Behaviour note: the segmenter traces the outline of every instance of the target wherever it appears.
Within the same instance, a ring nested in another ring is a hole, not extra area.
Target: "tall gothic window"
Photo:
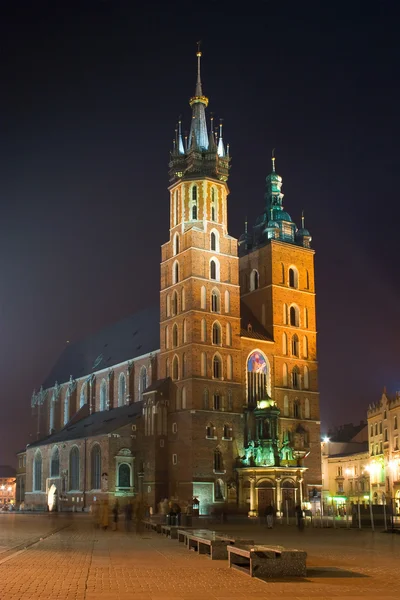
[[[292,337],[292,355],[296,357],[300,356],[299,355],[299,339],[296,333]]]
[[[174,225],[176,226],[178,222],[179,218],[179,199],[178,192],[176,189],[174,196],[175,196],[175,200],[174,205],[175,203],[174,210]]]
[[[119,379],[118,392],[118,406],[122,407],[125,403],[126,387],[126,378],[124,373],[120,373]]]
[[[95,444],[92,449],[91,454],[91,489],[96,490],[101,489],[101,450],[99,445]]]
[[[292,371],[292,387],[295,389],[300,389],[300,375],[299,370],[297,366],[295,366]]]
[[[217,260],[218,259],[212,259],[210,262],[210,279],[212,280],[219,281],[220,278],[219,273],[219,264]]]
[[[59,450],[57,446],[56,445],[53,449],[51,456],[50,475],[50,477],[58,477],[60,473],[60,463]]]
[[[70,475],[69,488],[71,490],[80,490],[80,463],[79,450],[76,446],[71,449],[70,456],[70,460],[69,471]]]
[[[69,420],[70,400],[70,394],[69,390],[67,390],[65,395],[64,404],[64,425],[66,425],[67,424]]]
[[[143,400],[143,394],[147,387],[147,370],[145,366],[142,366],[140,372],[139,386],[139,390],[140,400]]]
[[[118,487],[121,488],[127,488],[131,487],[130,483],[131,479],[131,469],[130,465],[125,463],[121,463],[119,466],[118,471]]]
[[[34,457],[33,466],[33,491],[42,491],[42,456],[40,450],[37,450]]]
[[[197,220],[198,216],[198,208],[197,204],[198,200],[197,193],[197,187],[195,184],[192,188],[192,220]]]
[[[50,406],[49,425],[49,432],[50,434],[53,433],[55,426],[55,401],[54,397],[53,397],[50,402]]]
[[[82,385],[81,389],[80,398],[80,407],[81,409],[83,405],[87,403],[87,382],[84,382]]]
[[[179,234],[177,233],[175,233],[174,238],[174,255],[177,255],[179,252]]]
[[[203,392],[203,409],[205,410],[209,410],[209,392],[207,388],[205,388]]]
[[[101,383],[100,390],[100,411],[102,411],[106,410],[107,404],[107,384],[104,378]]]
[[[213,409],[216,410],[221,410],[221,397],[219,393],[215,393],[213,396]]]
[[[269,365],[264,354],[257,350],[250,354],[247,360],[247,385],[248,403],[254,405],[259,400],[265,399],[268,394],[269,372]]]
[[[172,362],[172,376],[173,380],[178,380],[179,378],[179,360],[177,356],[178,355],[175,355]]]
[[[289,270],[289,287],[296,288],[298,288],[298,272],[296,268],[294,267],[290,267]]]
[[[216,449],[214,452],[214,471],[219,472],[221,472],[223,468],[222,454],[221,454],[220,450]]]
[[[176,323],[173,326],[172,334],[173,342],[173,347],[177,347],[178,345],[178,327]]]
[[[250,290],[253,291],[258,289],[259,287],[259,274],[257,270],[255,269],[253,269],[250,275]]]
[[[293,305],[290,308],[289,315],[290,325],[292,326],[299,327],[299,310],[297,306]]]
[[[212,221],[216,221],[216,205],[215,194],[215,190],[213,187],[211,190],[211,219]]]
[[[176,290],[175,290],[172,295],[172,315],[177,315],[178,313],[178,294]]]

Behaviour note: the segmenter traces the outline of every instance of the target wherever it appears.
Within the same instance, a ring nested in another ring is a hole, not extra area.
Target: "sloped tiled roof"
[[[260,322],[254,315],[247,305],[242,302],[240,303],[241,315],[241,330],[240,335],[242,336],[260,340],[269,341],[273,341],[272,337],[265,328]],[[251,331],[247,330],[249,325],[251,325]]]
[[[61,430],[39,441],[29,444],[29,448],[90,437],[105,435],[114,431],[133,421],[137,417],[141,415],[143,402],[137,402],[131,405],[120,407],[109,410],[94,413],[73,424],[69,424]]]
[[[75,379],[88,375],[95,371],[100,370],[157,350],[160,346],[159,339],[159,306],[142,310],[124,319],[102,329],[82,340],[67,346],[62,353],[43,384],[44,389],[54,386],[55,382],[62,383],[67,382],[71,375]]]

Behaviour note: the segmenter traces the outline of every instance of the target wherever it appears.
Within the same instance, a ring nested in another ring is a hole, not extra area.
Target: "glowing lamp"
[[[329,443],[330,442],[330,438],[328,436],[324,436],[323,438],[323,442],[325,443]]]

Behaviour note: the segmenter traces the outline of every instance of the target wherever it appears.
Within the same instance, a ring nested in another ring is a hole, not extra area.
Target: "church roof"
[[[69,424],[61,430],[41,440],[29,444],[29,448],[85,438],[106,435],[132,422],[137,416],[141,415],[143,402],[136,402],[134,404],[94,413],[75,423]]]
[[[241,317],[241,330],[240,335],[243,337],[249,337],[255,339],[267,341],[273,341],[273,339],[265,328],[255,316],[247,305],[242,302],[240,303]],[[251,326],[249,329],[249,325]]]
[[[124,319],[112,324],[81,340],[67,346],[62,353],[43,384],[44,389],[54,386],[55,382],[63,383],[68,381],[71,375],[75,379],[91,374],[91,373],[158,350],[160,346],[159,337],[160,333],[159,324],[160,320],[159,313],[159,306],[143,309]]]

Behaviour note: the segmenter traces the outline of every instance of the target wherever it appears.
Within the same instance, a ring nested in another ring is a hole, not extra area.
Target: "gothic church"
[[[275,169],[275,157],[266,182],[265,204],[253,228],[236,240],[228,232],[228,182],[230,164],[229,149],[224,143],[221,126],[216,130],[206,119],[207,98],[203,93],[200,72],[201,55],[198,51],[196,93],[190,100],[192,115],[190,135],[184,140],[179,123],[169,165],[170,220],[168,240],[161,248],[160,307],[144,310],[66,348],[38,393],[32,394],[32,405],[37,441],[27,446],[25,505],[34,509],[48,507],[62,510],[87,509],[95,499],[140,497],[156,511],[158,502],[166,496],[184,504],[197,497],[203,515],[220,505],[254,516],[272,502],[278,511],[291,510],[299,503],[313,510],[319,508],[321,484],[320,425],[317,372],[314,261],[310,235],[302,223],[299,229],[283,206],[282,179]]]

